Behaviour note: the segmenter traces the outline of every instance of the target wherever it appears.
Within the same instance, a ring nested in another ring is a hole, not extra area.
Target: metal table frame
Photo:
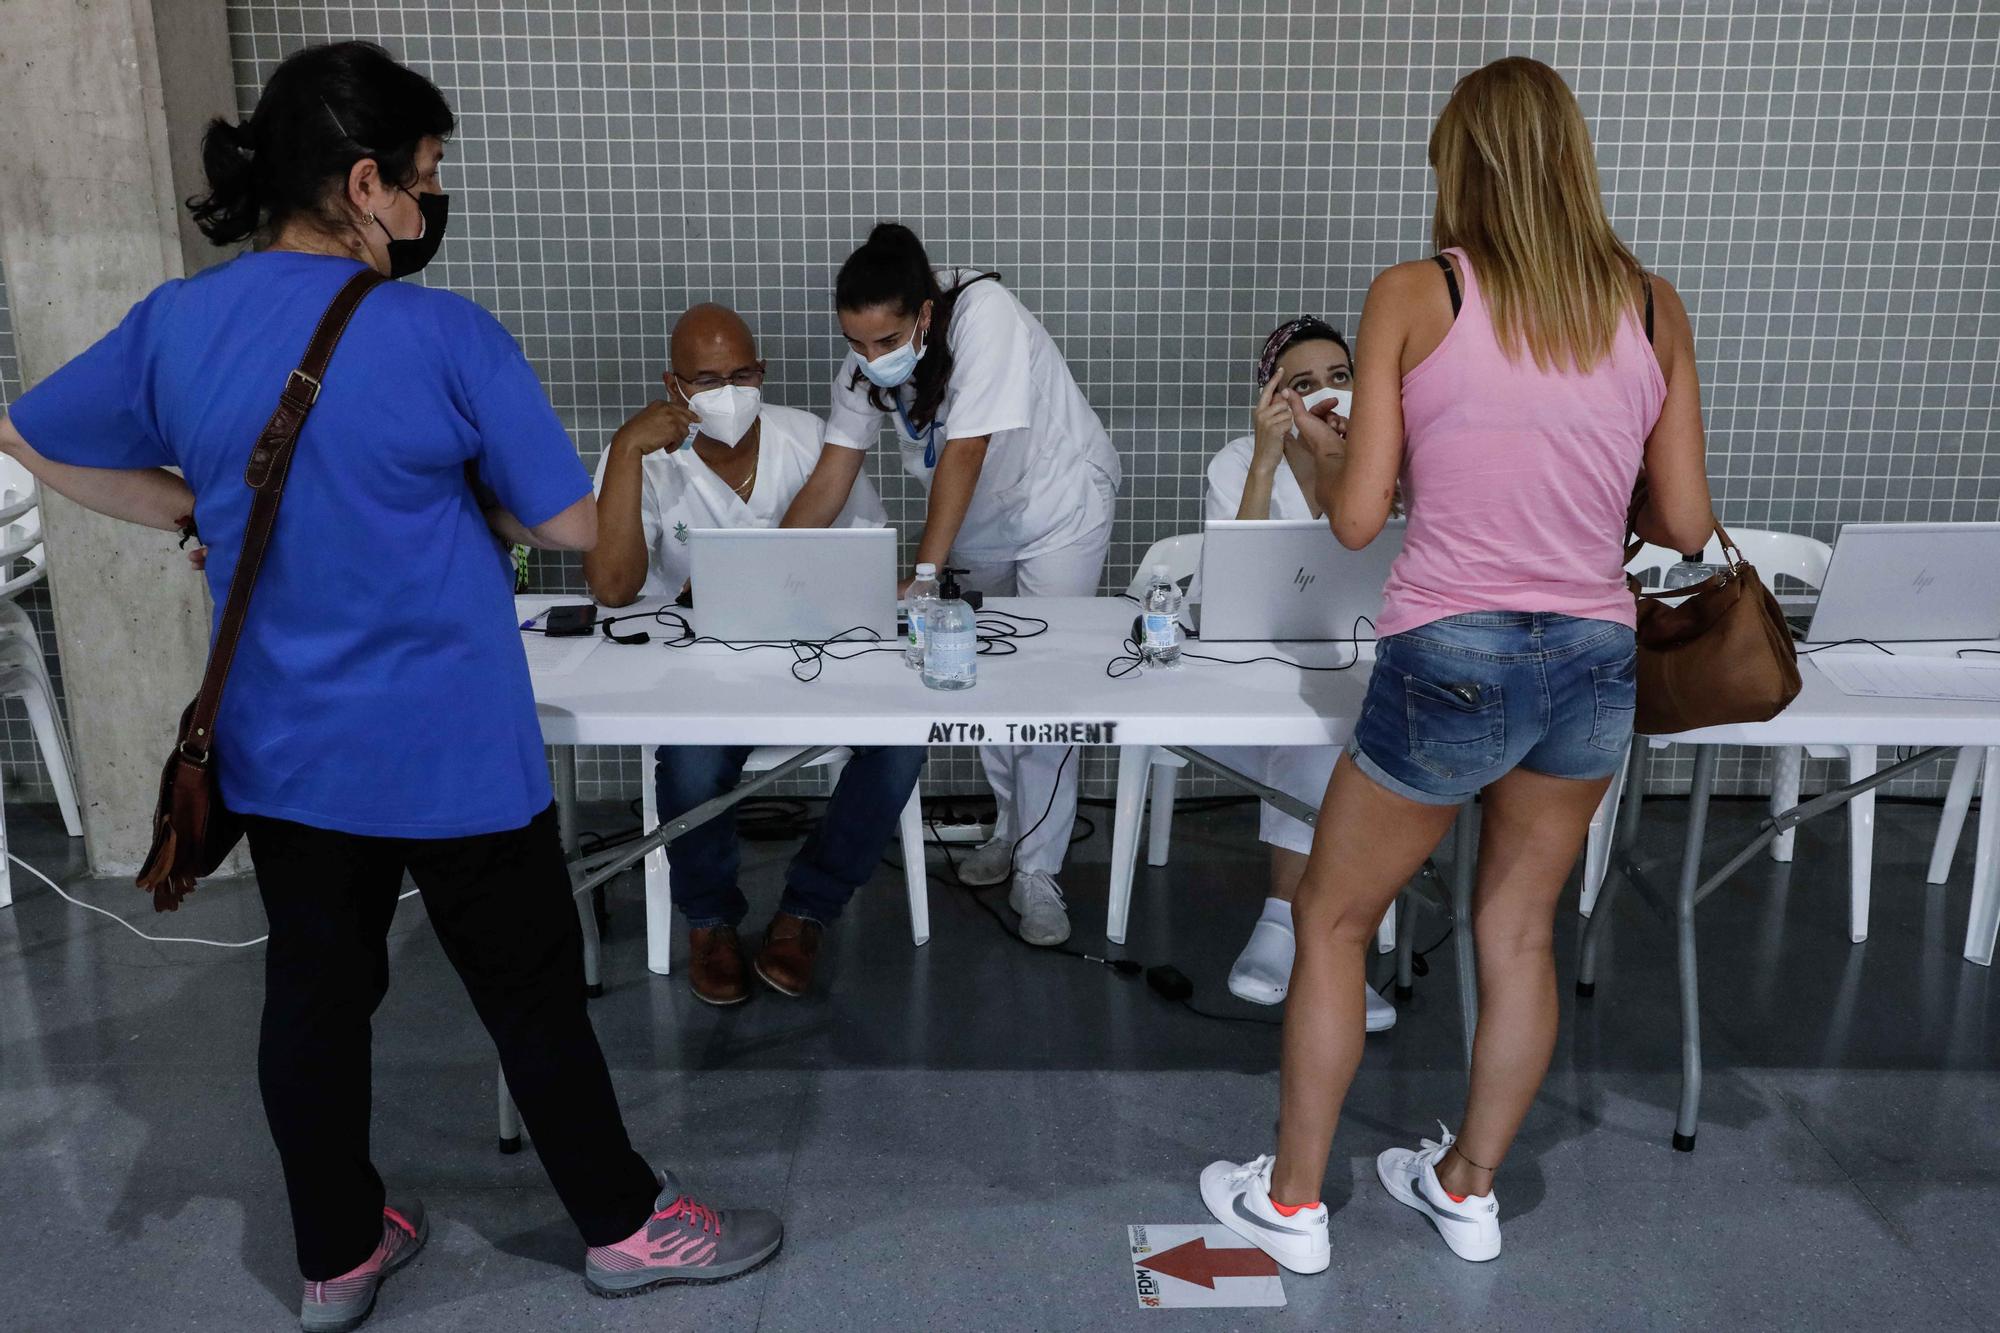
[[[1676,893],[1671,900],[1647,875],[1634,854],[1644,772],[1651,747],[1640,737],[1632,748],[1612,867],[1584,931],[1576,992],[1583,1001],[1594,996],[1597,954],[1610,918],[1609,906],[1620,883],[1629,883],[1658,911],[1675,920],[1678,945],[1678,978],[1682,1041],[1682,1087],[1672,1144],[1679,1151],[1693,1151],[1698,1127],[1702,1066],[1695,910],[1774,838],[1947,754],[1951,747],[1928,747],[1863,779],[1836,788],[1762,819],[1754,836],[1705,880],[1701,873],[1707,824],[1720,745],[1704,743],[1695,745],[1694,769]]]

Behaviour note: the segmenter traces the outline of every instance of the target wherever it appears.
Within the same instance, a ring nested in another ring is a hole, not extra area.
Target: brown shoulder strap
[[[321,390],[322,381],[339,340],[361,300],[387,278],[370,267],[359,272],[340,289],[314,331],[299,365],[289,373],[277,406],[252,449],[244,478],[254,492],[250,516],[223,612],[198,695],[191,708],[180,746],[191,757],[205,756],[210,749],[215,718],[261,565],[267,552],[299,434]]]

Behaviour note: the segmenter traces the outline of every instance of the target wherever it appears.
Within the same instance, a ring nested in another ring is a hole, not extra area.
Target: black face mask
[[[387,239],[387,251],[391,278],[403,278],[421,271],[435,256],[443,242],[449,211],[449,195],[425,193],[412,196],[417,200],[423,222],[423,230],[417,238],[403,239],[393,236],[379,218],[375,219]]]

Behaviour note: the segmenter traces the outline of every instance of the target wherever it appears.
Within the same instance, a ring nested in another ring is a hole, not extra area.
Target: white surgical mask
[[[882,388],[895,388],[906,382],[913,373],[922,351],[917,347],[917,331],[913,328],[910,341],[874,359],[861,359],[861,371],[873,383]]]
[[[1315,391],[1302,399],[1302,405],[1309,413],[1318,405],[1329,401],[1333,403],[1335,414],[1347,418],[1350,414],[1352,398],[1351,390],[1326,387]],[[1298,435],[1295,427],[1290,433],[1294,436]]]
[[[762,401],[760,388],[732,385],[726,385],[694,394],[687,401],[700,420],[700,432],[722,444],[734,447],[754,425],[761,411]]]

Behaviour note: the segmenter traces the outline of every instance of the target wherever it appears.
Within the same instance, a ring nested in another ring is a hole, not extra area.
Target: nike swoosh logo
[[[1311,1234],[1304,1230],[1279,1225],[1257,1216],[1247,1209],[1244,1202],[1244,1196],[1239,1194],[1233,1201],[1233,1211],[1239,1217],[1265,1230],[1297,1236],[1306,1236]]]

